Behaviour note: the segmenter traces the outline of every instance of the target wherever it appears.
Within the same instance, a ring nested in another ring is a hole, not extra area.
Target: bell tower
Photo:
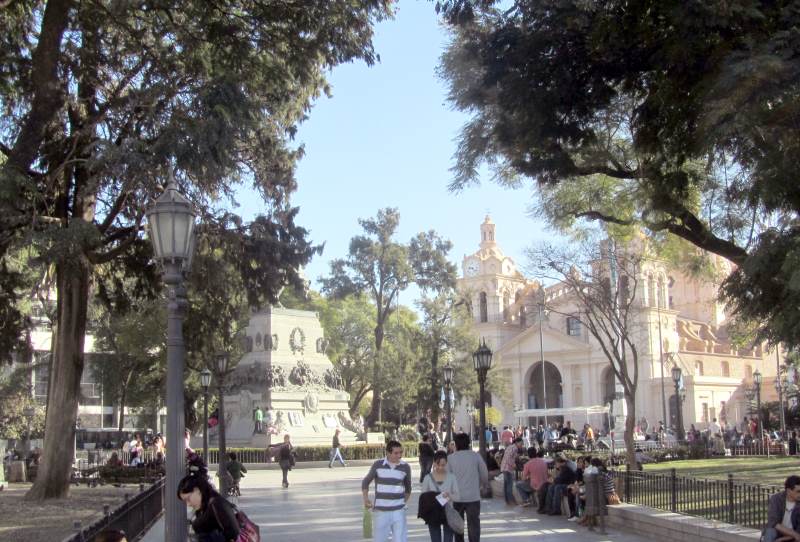
[[[495,223],[491,219],[489,215],[487,214],[484,221],[480,226],[481,232],[481,238],[480,247],[483,249],[496,246],[495,235]]]

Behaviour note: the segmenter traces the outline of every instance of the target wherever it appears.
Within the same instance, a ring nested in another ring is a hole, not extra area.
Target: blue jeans
[[[562,484],[553,484],[548,488],[548,492],[546,502],[546,508],[548,513],[553,514],[561,514],[561,499],[565,490],[566,490],[567,486]]]
[[[439,525],[428,525],[430,535],[431,539],[431,542],[453,542],[454,533],[453,532],[446,523]]]
[[[407,534],[406,511],[403,509],[392,511],[373,511],[373,542],[388,542],[390,533],[391,533],[393,542],[407,542]]]
[[[504,484],[504,488],[505,500],[507,504],[515,504],[515,500],[513,494],[513,488],[514,482],[513,477],[513,473],[505,471],[503,473]]]
[[[515,485],[518,491],[522,497],[524,501],[529,501],[534,491],[530,484],[528,480],[517,481]]]
[[[330,452],[330,459],[329,466],[332,466],[337,459],[344,467],[346,465],[339,448],[332,448]]]

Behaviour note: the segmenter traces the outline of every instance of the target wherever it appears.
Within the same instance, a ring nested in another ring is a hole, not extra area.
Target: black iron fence
[[[148,488],[144,489],[138,494],[124,503],[119,507],[112,511],[105,507],[104,512],[104,517],[92,524],[79,530],[76,534],[63,542],[93,542],[100,533],[106,530],[124,531],[127,540],[135,540],[147,530],[160,516],[164,507],[164,497],[165,479],[160,479]]]
[[[726,480],[701,479],[683,476],[678,476],[674,468],[664,473],[649,473],[632,470],[619,470],[613,471],[617,493],[623,501],[678,513],[734,524],[761,530],[766,523],[769,497],[780,490],[776,487],[751,484],[735,480],[733,474],[729,474]]]

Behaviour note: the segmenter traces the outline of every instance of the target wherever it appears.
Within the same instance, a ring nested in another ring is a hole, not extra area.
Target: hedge
[[[341,445],[341,450],[345,460],[372,460],[386,457],[385,444],[358,444],[356,445]],[[303,462],[314,461],[329,461],[331,446],[307,446],[301,445],[293,447],[297,461]],[[261,463],[266,461],[266,452],[264,448],[250,448],[225,448],[228,453],[235,452],[239,460],[245,463]],[[417,458],[418,446],[417,442],[403,442],[403,457],[408,458]],[[216,463],[218,459],[218,448],[209,448],[210,463]]]

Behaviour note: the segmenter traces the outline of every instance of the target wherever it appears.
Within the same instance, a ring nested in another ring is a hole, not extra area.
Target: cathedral
[[[490,397],[491,404],[503,413],[502,424],[535,424],[543,420],[515,418],[514,412],[522,409],[569,408],[621,405],[620,401],[615,402],[615,376],[599,344],[575,315],[581,310],[576,298],[563,283],[544,285],[523,275],[512,258],[505,255],[497,242],[495,223],[488,216],[480,226],[480,244],[477,252],[464,256],[458,288],[470,301],[476,339],[485,339],[494,353],[492,371],[504,371],[509,387],[505,405],[500,397]],[[636,396],[636,419],[646,418],[651,426],[663,420],[668,427],[676,424],[678,404],[682,405],[683,425],[703,429],[714,419],[727,424],[737,424],[751,412],[752,405],[745,394],[753,385],[753,374],[758,370],[763,377],[761,388],[761,402],[777,401],[775,382],[779,364],[783,362],[783,354],[758,345],[752,348],[740,348],[732,344],[727,334],[725,306],[717,300],[718,284],[690,276],[660,260],[644,259],[637,270],[635,303],[629,315],[637,321],[635,340],[639,363],[638,390]],[[680,401],[676,395],[671,370],[676,365],[681,368]],[[588,419],[589,423],[601,427],[610,423],[610,417]],[[727,261],[715,257],[715,265],[723,272],[731,270]],[[582,425],[584,415],[562,417]]]

